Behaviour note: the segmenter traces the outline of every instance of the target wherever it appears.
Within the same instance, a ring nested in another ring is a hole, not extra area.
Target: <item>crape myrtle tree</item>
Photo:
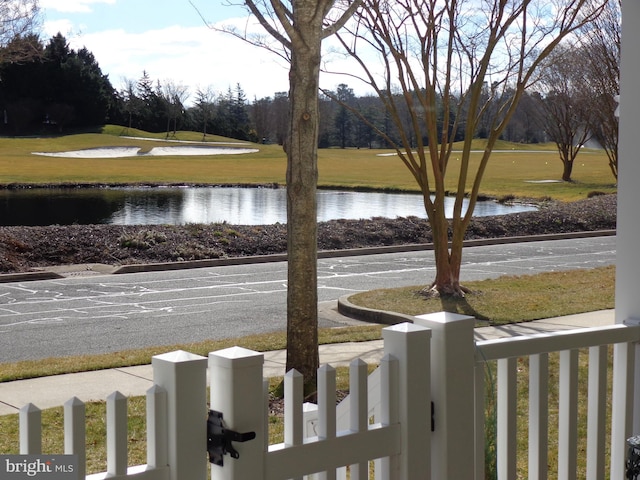
[[[588,70],[588,59],[589,53],[585,48],[581,48],[570,45],[561,45],[547,58],[543,65],[540,85],[544,94],[539,99],[545,118],[544,123],[546,132],[551,140],[556,144],[563,169],[561,179],[566,182],[572,182],[573,167],[578,154],[584,145],[592,136],[591,128],[594,123],[595,113],[592,101],[592,95],[585,74]]]
[[[336,32],[349,18],[357,8],[358,0],[246,0],[243,3],[275,42],[281,55],[289,64],[289,93],[288,130],[284,145],[286,154],[288,271],[287,302],[287,353],[286,370],[297,369],[304,377],[307,391],[314,390],[319,363],[317,327],[318,323],[317,300],[317,169],[319,89],[319,78],[323,40]],[[270,40],[260,37],[249,38],[242,33],[236,35],[255,44],[275,50]]]
[[[353,20],[338,35],[343,48],[358,63],[361,73],[355,74],[378,95],[390,120],[399,133],[397,138],[372,125],[396,152],[400,160],[411,172],[422,192],[426,213],[432,229],[437,277],[424,293],[446,296],[463,296],[466,290],[460,283],[463,240],[474,210],[482,179],[493,149],[512,116],[526,88],[534,82],[536,69],[561,41],[598,16],[607,0],[362,0],[362,5]],[[486,130],[486,144],[480,156],[472,156],[472,142],[482,120]],[[447,189],[455,194],[453,219],[446,219],[444,202]],[[462,137],[461,151],[452,154],[456,137]],[[453,178],[453,189],[447,187],[446,178]],[[469,204],[465,211],[463,203],[466,199]]]

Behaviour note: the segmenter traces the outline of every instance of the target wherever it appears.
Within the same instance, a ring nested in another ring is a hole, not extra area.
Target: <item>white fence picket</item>
[[[610,457],[611,461],[610,479],[616,479],[625,478],[625,463],[627,451],[626,439],[630,438],[633,418],[628,414],[632,410],[633,400],[633,389],[634,369],[636,345],[629,343],[622,343],[614,345],[614,359],[612,405],[613,405],[612,414],[611,451]]]
[[[20,454],[40,454],[42,450],[42,433],[41,410],[31,403],[29,403],[20,409],[19,416]]]
[[[380,372],[380,390],[387,393],[380,396],[380,411],[379,420],[382,425],[391,425],[399,423],[399,365],[397,359],[388,354],[381,359],[378,371]],[[398,455],[380,458],[375,461],[375,476],[376,480],[390,480],[398,478],[400,470],[400,459]]]
[[[577,445],[578,441],[577,428],[578,404],[578,349],[560,351],[559,392],[558,461],[558,480],[576,480],[577,458]]]
[[[318,437],[322,439],[332,439],[336,437],[336,378],[336,369],[328,365],[322,365],[318,371],[318,413],[319,417],[318,430]],[[320,472],[318,476],[319,480],[336,480],[336,469]]]
[[[284,431],[284,442],[286,447],[295,446],[300,446],[303,442],[303,418],[302,413],[304,381],[303,376],[295,370],[291,370],[285,374],[284,383],[285,394]]]
[[[167,418],[167,393],[164,388],[154,385],[146,392],[146,401],[147,409],[146,413],[147,425],[147,464],[149,468],[157,468],[166,466],[169,462],[168,457],[167,435],[168,431]]]
[[[367,365],[360,359],[356,359],[351,362],[350,367],[350,430],[353,432],[362,432],[367,430],[368,422],[367,395]],[[368,464],[365,462],[360,462],[351,466],[351,478],[354,480],[366,480],[368,476]],[[359,448],[355,444],[354,448]]]
[[[498,394],[497,407],[497,470],[499,479],[516,479],[517,443],[517,358],[511,358],[498,360],[497,390]]]
[[[106,409],[107,423],[107,474],[110,476],[119,476],[126,475],[128,463],[127,420],[127,398],[117,391],[107,397]]]
[[[548,400],[548,367],[549,361],[547,353],[530,356],[529,361],[529,414],[528,418],[529,434],[529,449],[528,454],[529,480],[546,480],[548,465],[548,413],[549,409]]]
[[[84,403],[75,396],[64,403],[64,442],[65,454],[74,454],[78,456],[78,474],[80,478],[86,475],[86,408]]]
[[[605,476],[606,423],[607,391],[607,370],[608,350],[607,346],[597,346],[589,349],[588,411],[587,463],[587,480],[604,480]]]

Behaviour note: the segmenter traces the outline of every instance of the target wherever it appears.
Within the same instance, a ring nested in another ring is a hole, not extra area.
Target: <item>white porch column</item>
[[[616,324],[632,318],[640,319],[640,160],[640,69],[640,2],[636,0],[622,0],[622,31],[620,95],[619,164],[618,194],[616,281],[615,308]]]
[[[629,319],[640,319],[640,296],[638,290],[640,283],[640,152],[638,141],[640,130],[640,31],[638,27],[640,20],[640,2],[636,0],[622,0],[622,29],[619,128],[619,165],[618,188],[616,279],[615,302],[615,319],[617,324]],[[631,434],[640,434],[640,383],[639,346],[635,347],[635,365],[626,346],[618,344],[614,352],[614,371],[618,373],[614,381],[614,389],[620,390],[624,386],[629,386],[635,377],[634,392],[628,393],[619,401],[627,405],[617,405],[615,409],[627,413],[614,415],[612,426],[613,432],[620,432],[613,436],[628,438]],[[612,478],[623,478],[623,447],[614,443],[612,447],[612,463],[611,470]],[[632,377],[632,369],[636,369]]]

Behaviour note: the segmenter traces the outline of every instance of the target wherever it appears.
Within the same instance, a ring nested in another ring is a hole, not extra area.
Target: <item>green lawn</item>
[[[0,184],[125,183],[147,182],[152,183],[253,184],[285,183],[286,157],[280,145],[251,145],[259,149],[258,153],[228,156],[194,157],[178,156],[107,159],[86,159],[56,158],[33,155],[32,152],[51,152],[110,146],[139,146],[145,151],[157,145],[167,145],[164,141],[165,134],[153,134],[112,126],[103,128],[104,133],[91,133],[45,138],[0,138]],[[604,151],[584,150],[576,160],[573,183],[549,183],[545,181],[559,179],[563,170],[554,145],[520,145],[501,142],[492,156],[483,181],[481,193],[498,198],[508,194],[523,198],[537,198],[550,197],[566,201],[584,198],[591,191],[616,192],[615,183]],[[417,185],[408,170],[390,150],[348,149],[320,149],[319,154],[319,183],[320,187],[367,188],[418,191]],[[447,188],[454,191],[457,181],[457,157],[454,151],[447,178]],[[175,139],[200,142],[202,135],[196,132],[178,132]],[[207,141],[230,142],[235,140],[208,135]],[[153,140],[137,140],[117,135],[144,136]],[[477,162],[481,153],[473,153],[473,160]],[[481,149],[484,142],[477,140],[476,148]]]
[[[379,310],[391,311],[411,315],[418,315],[443,311],[454,312],[475,317],[481,324],[500,325],[614,308],[614,298],[615,266],[608,266],[594,269],[559,272],[547,272],[534,275],[512,276],[470,282],[463,284],[472,291],[463,298],[425,298],[419,291],[427,285],[368,291],[350,296],[349,301],[356,305]]]

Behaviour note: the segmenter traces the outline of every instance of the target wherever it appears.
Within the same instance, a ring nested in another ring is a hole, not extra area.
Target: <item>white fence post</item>
[[[154,383],[167,391],[167,441],[171,480],[205,480],[207,476],[206,447],[206,376],[207,358],[182,351],[176,351],[165,354],[154,356],[152,360]]]
[[[392,473],[391,477],[400,480],[421,479],[430,480],[431,460],[429,453],[431,447],[430,418],[431,378],[429,365],[430,361],[430,344],[431,332],[427,328],[409,323],[403,323],[382,329],[384,344],[384,354],[398,359],[399,419],[401,426],[401,440],[402,450],[398,464],[399,471],[397,476]],[[453,479],[457,477],[432,476],[436,479]]]
[[[222,413],[225,427],[238,433],[255,432],[255,439],[242,443],[234,443],[233,446],[239,454],[239,460],[227,455],[223,457],[224,466],[211,465],[211,479],[230,480],[260,480],[264,478],[264,456],[266,452],[266,434],[265,391],[263,381],[263,371],[264,355],[241,347],[234,347],[209,353],[210,395],[211,409]]]
[[[434,404],[434,430],[432,438],[432,478],[437,479],[471,480],[475,477],[474,468],[475,410],[474,401],[475,397],[474,382],[475,377],[474,318],[447,312],[416,316],[415,323],[432,329],[431,354],[431,393]]]

